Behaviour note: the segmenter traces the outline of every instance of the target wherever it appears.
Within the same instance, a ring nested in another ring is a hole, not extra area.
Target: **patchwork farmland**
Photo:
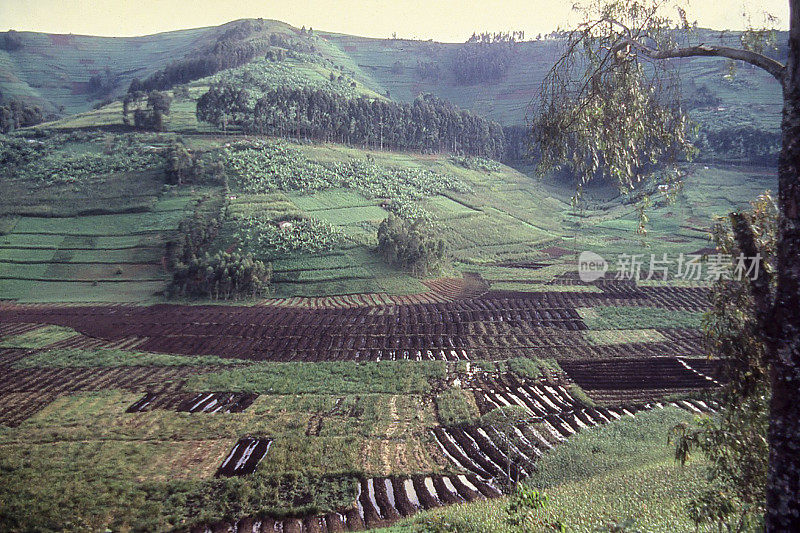
[[[675,463],[675,431],[718,421],[735,366],[727,358],[711,358],[722,300],[710,268],[725,217],[777,185],[774,159],[778,92],[766,74],[736,80],[710,58],[680,60],[688,113],[698,121],[698,158],[680,162],[683,182],[665,187],[650,183],[628,195],[609,183],[590,183],[576,199],[576,177],[560,170],[540,176],[532,160],[510,152],[530,104],[563,43],[556,34],[515,44],[508,72],[497,80],[463,85],[451,67],[465,45],[394,39],[373,39],[309,30],[261,19],[125,39],[32,33],[2,34],[1,44],[18,37],[23,47],[0,51],[0,106],[8,97],[43,108],[49,121],[0,135],[0,531],[190,531],[194,533],[306,533],[386,529],[390,531],[519,531],[510,518],[519,486],[538,490],[545,505],[530,512],[536,531],[574,525],[575,531],[714,531],[716,526],[692,521],[686,508],[703,492],[711,458],[694,451],[685,466]],[[588,283],[579,276],[579,256],[588,250],[608,261],[603,277]],[[697,259],[698,276],[661,275],[648,269],[659,260],[681,269],[687,257]],[[742,34],[696,29],[697,39],[737,46]],[[625,257],[642,259],[638,279],[626,270]]]
[[[357,530],[385,525],[429,508],[502,496],[509,483],[525,479],[536,469],[536,460],[582,431],[670,406],[691,414],[713,413],[717,404],[707,396],[725,379],[719,368],[704,358],[702,340],[695,328],[656,327],[639,341],[634,330],[625,330],[620,342],[596,343],[591,330],[581,310],[626,308],[677,315],[701,311],[708,306],[708,289],[643,287],[611,280],[594,283],[597,292],[538,292],[495,291],[483,280],[483,290],[433,302],[361,301],[345,307],[334,300],[286,301],[265,306],[178,306],[1,304],[0,309],[4,338],[1,423],[25,434],[24,427],[37,428],[53,408],[74,395],[101,394],[108,437],[134,439],[142,429],[155,438],[165,430],[163,415],[147,423],[147,417],[160,413],[207,418],[197,438],[231,434],[197,459],[211,478],[250,476],[281,469],[289,447],[304,437],[304,449],[342,438],[354,463],[338,472],[327,463],[328,451],[315,451],[301,468],[339,478],[353,490],[327,513],[289,516],[259,512],[223,522],[198,522],[192,529],[314,531]],[[275,410],[263,411],[263,401],[282,403],[298,393],[320,405],[299,418],[296,431],[272,422],[249,423],[257,411],[273,418]],[[78,438],[50,417],[49,427],[58,440]],[[400,417],[398,394],[410,394],[412,399],[410,419]],[[370,413],[359,391],[379,400],[381,407]],[[401,365],[412,374],[397,382],[395,365]],[[340,433],[354,423],[353,441]],[[462,412],[452,415],[453,391]],[[4,447],[19,439],[9,432]]]

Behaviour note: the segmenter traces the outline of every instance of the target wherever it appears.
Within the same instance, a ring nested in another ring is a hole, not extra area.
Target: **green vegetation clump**
[[[522,377],[530,379],[536,379],[549,378],[562,372],[562,371],[555,359],[542,359],[524,358],[520,357],[509,359],[506,363],[507,369],[512,372]]]
[[[268,292],[272,269],[249,255],[242,256],[236,253],[219,252],[213,255],[207,254],[200,258],[194,257],[187,263],[177,263],[168,292],[171,297],[197,297],[228,300],[244,297],[255,297]]]
[[[447,246],[445,241],[437,235],[432,227],[421,221],[409,222],[391,214],[378,228],[378,249],[388,263],[402,268],[409,271],[415,275],[424,276],[438,271],[444,266],[447,256]]]
[[[38,349],[73,336],[77,335],[76,331],[70,328],[51,325],[38,328],[28,332],[6,337],[0,341],[0,348],[11,348]]]
[[[467,424],[473,423],[477,415],[475,411],[474,404],[470,404],[471,392],[458,388],[450,388],[436,396],[435,402],[438,413],[438,417],[441,424],[449,426]]]
[[[292,252],[304,252],[313,253],[329,251],[344,241],[344,233],[327,222],[303,217],[281,217],[275,218],[255,214],[237,219],[238,230],[236,237],[240,250],[260,258],[276,258]]]
[[[23,127],[33,126],[44,121],[44,115],[41,109],[37,106],[29,104],[22,100],[16,98],[6,99],[0,93],[0,133],[4,134]]]
[[[681,311],[657,308],[616,306],[584,308],[578,309],[580,315],[590,329],[603,330],[620,329],[618,330],[637,329],[668,328],[691,328],[696,329],[701,327],[704,314],[701,312]]]
[[[187,389],[200,391],[217,390],[251,392],[265,394],[342,394],[375,393],[400,394],[425,393],[431,391],[431,381],[445,379],[445,364],[439,361],[390,361],[358,363],[353,361],[312,363],[300,362],[274,363],[259,363],[244,367],[196,376],[187,381]]]
[[[79,183],[99,175],[121,172],[131,172],[163,167],[163,159],[159,153],[146,143],[150,138],[134,136],[115,136],[105,137],[88,134],[84,136],[79,135],[54,135],[43,138],[29,138],[17,136],[6,136],[0,143],[0,177],[7,179],[28,179],[44,185],[63,183]],[[75,142],[89,143],[88,149],[80,150],[66,149],[68,144]]]
[[[500,164],[493,160],[482,157],[478,157],[458,156],[454,155],[450,157],[451,162],[470,170],[478,170],[486,172],[492,172],[500,170]]]
[[[234,191],[254,194],[271,192],[279,190],[288,191],[292,190],[309,191],[333,187],[337,179],[336,175],[324,165],[307,159],[297,150],[282,142],[252,141],[239,141],[226,145],[223,155],[225,168],[231,175],[230,185]]]
[[[316,514],[347,507],[355,499],[358,479],[350,476],[333,476],[296,472],[277,474],[256,472],[250,476],[206,479],[136,482],[136,474],[142,463],[152,459],[151,453],[161,451],[158,446],[137,443],[91,443],[62,443],[44,446],[8,446],[8,453],[0,454],[0,470],[4,473],[0,492],[3,508],[0,518],[0,529],[7,531],[122,530],[145,531],[161,531],[186,528],[193,525],[267,514],[274,516]]]
[[[396,168],[384,166],[368,159],[356,159],[344,162],[338,161],[327,165],[310,160],[286,143],[277,141],[240,141],[227,145],[223,155],[226,168],[231,175],[231,186],[234,191],[257,194],[279,191],[298,191],[307,192],[340,187],[352,189],[369,198],[384,198],[405,202],[429,197],[448,191],[467,193],[471,191],[470,187],[460,179],[421,168]]]
[[[141,352],[115,349],[59,349],[39,352],[22,359],[15,364],[15,368],[54,367],[60,368],[79,367],[111,367],[134,366],[208,366],[242,364],[243,360],[220,358],[222,357],[197,355],[187,356]]]

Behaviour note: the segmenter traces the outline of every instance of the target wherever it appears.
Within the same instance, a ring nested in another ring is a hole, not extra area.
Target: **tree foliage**
[[[766,479],[765,530],[770,531],[800,531],[800,404],[796,401],[800,392],[800,170],[800,0],[789,0],[789,36],[785,64],[757,48],[771,33],[751,28],[738,48],[703,43],[678,45],[673,39],[675,26],[663,9],[678,7],[677,2],[657,0],[594,0],[583,11],[587,18],[569,37],[567,50],[545,81],[540,114],[534,131],[540,140],[543,153],[541,170],[564,164],[572,167],[584,183],[599,175],[610,179],[626,192],[649,175],[648,166],[665,162],[667,170],[676,168],[674,163],[692,151],[688,138],[685,118],[674,97],[666,60],[693,57],[713,57],[747,63],[768,73],[782,85],[783,105],[778,177],[776,266],[774,274],[767,267],[747,284],[756,326],[754,332],[765,346],[770,388],[768,441],[769,457]],[[757,226],[743,213],[731,213],[731,227],[738,248],[746,257],[757,257],[761,247]],[[678,9],[678,26],[688,31],[691,27],[684,10]],[[719,449],[719,454],[739,453],[737,441]],[[721,503],[716,494],[711,507]]]
[[[697,143],[702,152],[710,151],[716,156],[731,160],[741,160],[753,164],[775,164],[780,150],[781,138],[780,134],[776,132],[768,132],[752,126],[742,126],[714,131],[700,131],[700,138]]]
[[[37,106],[29,104],[22,100],[15,98],[4,100],[0,96],[0,133],[7,133],[17,129],[38,124],[44,121],[44,116],[42,110]]]
[[[18,32],[12,29],[13,30],[9,30],[3,34],[2,40],[0,40],[0,48],[1,48],[7,51],[17,51],[23,47],[23,42],[21,37]]]
[[[389,263],[405,269],[416,275],[424,276],[437,271],[441,268],[446,260],[447,254],[446,242],[426,223],[420,220],[411,222],[391,214],[380,225],[378,231],[378,249]]]
[[[154,91],[148,92],[139,91],[127,93],[123,99],[123,121],[126,125],[130,124],[129,114],[133,111],[134,127],[141,130],[164,131],[163,117],[170,114],[171,98],[167,93],[159,91]]]
[[[246,133],[266,134],[283,137],[308,138],[368,146],[381,149],[388,148],[434,152],[460,152],[500,159],[505,149],[503,131],[499,124],[487,120],[430,95],[421,95],[411,104],[397,103],[387,100],[364,97],[349,98],[331,91],[306,88],[279,88],[271,90],[255,101],[245,87],[226,84],[217,84],[201,97],[197,105],[197,116],[199,120],[210,122],[223,129],[234,125]]]
[[[489,82],[495,82],[504,78],[513,60],[516,50],[516,42],[524,40],[524,32],[505,32],[473,34],[465,44],[459,47],[452,58],[450,65],[456,85],[472,85]]]
[[[206,183],[227,185],[227,178],[224,171],[224,165],[218,156],[218,151],[205,152],[190,152],[182,142],[177,141],[170,144],[165,154],[165,172],[167,184],[180,185],[191,183]]]
[[[247,255],[231,254],[222,252],[212,255],[206,254],[200,258],[194,257],[186,263],[179,263],[174,270],[172,283],[169,289],[169,294],[174,297],[198,297],[227,300],[243,297],[257,297],[268,290],[271,273],[271,268]]]
[[[672,431],[676,441],[676,457],[684,463],[694,450],[702,451],[710,462],[708,470],[709,487],[690,501],[689,515],[699,525],[710,524],[736,531],[761,528],[766,501],[765,492],[769,457],[767,439],[770,390],[767,350],[760,332],[748,277],[741,281],[721,279],[715,283],[712,292],[712,309],[705,317],[704,330],[713,356],[726,362],[727,382],[718,397],[723,407],[717,417],[704,417],[694,427],[687,424],[678,426]],[[774,273],[777,232],[777,207],[769,193],[752,202],[752,210],[744,215],[755,233],[763,261],[762,267]],[[715,224],[713,233],[718,252],[732,258],[731,273],[736,268],[739,254],[743,253],[738,245],[730,223],[723,218]]]
[[[682,177],[676,164],[694,154],[688,121],[680,106],[677,78],[669,63],[637,55],[630,40],[641,39],[662,49],[675,46],[675,26],[670,18],[662,14],[661,3],[655,0],[625,0],[610,2],[594,2],[583,10],[586,20],[567,36],[565,53],[544,79],[533,129],[534,140],[541,151],[538,170],[543,173],[561,167],[567,167],[578,179],[578,196],[583,185],[597,178],[614,185],[624,193],[630,193],[657,173],[662,183],[675,181]]]

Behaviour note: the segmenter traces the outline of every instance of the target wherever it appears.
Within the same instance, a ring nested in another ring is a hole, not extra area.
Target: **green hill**
[[[477,272],[497,288],[536,291],[566,270],[577,252],[591,248],[609,255],[645,245],[648,253],[691,253],[706,247],[711,216],[723,214],[776,185],[774,172],[730,165],[733,158],[688,167],[692,175],[676,205],[656,197],[649,236],[635,236],[636,209],[604,191],[593,191],[581,211],[570,208],[571,184],[555,181],[534,182],[529,168],[432,154],[391,152],[337,144],[254,140],[236,133],[229,135],[196,118],[197,101],[217,81],[245,88],[251,101],[274,88],[319,89],[351,99],[359,97],[406,102],[427,91],[506,124],[522,124],[527,107],[560,46],[553,38],[516,44],[505,76],[498,81],[461,86],[447,67],[463,45],[401,40],[374,39],[300,30],[276,21],[237,21],[222,26],[125,39],[22,33],[20,50],[2,52],[2,95],[17,95],[73,114],[17,135],[9,153],[23,162],[1,169],[8,175],[0,184],[0,207],[0,298],[46,301],[150,301],[165,289],[169,276],[164,260],[166,242],[177,238],[179,225],[211,198],[222,228],[207,252],[245,250],[274,265],[273,296],[290,298],[376,293],[393,295],[428,292],[428,285],[385,263],[375,252],[378,225],[392,210],[431,218],[450,246],[453,263],[445,275],[460,277],[463,272]],[[111,94],[121,94],[133,78],[168,83],[153,77],[221,45],[252,45],[261,52],[244,64],[172,87],[173,102],[162,134],[137,134],[124,127],[120,100],[89,110],[98,100],[81,89],[99,65],[112,64],[115,84]],[[778,86],[754,71],[724,80],[724,63],[701,59],[684,61],[679,65],[689,100],[706,131],[730,131],[744,124],[760,135],[777,130]],[[164,160],[173,144],[181,143],[201,162],[221,162],[225,177],[181,187],[165,186]],[[303,220],[288,234],[301,245],[292,245],[274,228],[289,220]],[[438,78],[421,81],[417,64],[438,64]],[[508,264],[534,262],[546,268],[520,269]],[[244,233],[271,235],[254,244]],[[701,31],[699,38],[720,39],[711,32]],[[700,155],[707,160],[719,156],[708,150]]]
[[[313,44],[317,61],[345,73],[371,92],[390,95],[395,100],[410,102],[420,93],[429,92],[505,125],[524,124],[529,104],[535,97],[542,79],[559,54],[560,41],[552,38],[516,43],[506,74],[500,80],[469,85],[457,84],[450,67],[454,56],[463,44],[395,39],[376,39],[322,32],[307,35],[295,27],[276,21],[263,21],[263,27],[245,39],[252,41],[275,34],[299,38]],[[192,56],[209,47],[226,32],[243,21],[235,21],[221,26],[176,31],[141,37],[117,38],[20,32],[22,47],[14,51],[0,50],[0,93],[6,97],[20,97],[42,106],[47,112],[62,116],[86,111],[109,96],[117,96],[125,91],[133,78],[143,79],[176,60]],[[780,87],[763,72],[754,69],[729,81],[724,79],[726,63],[712,58],[681,59],[679,68],[689,102],[701,91],[706,98],[710,93],[714,105],[700,105],[699,118],[708,123],[756,124],[775,130],[780,111]],[[709,30],[699,30],[692,38],[704,42],[736,44],[740,36],[734,32],[720,33]],[[107,94],[91,93],[89,81],[93,75],[107,76],[109,85]],[[439,70],[436,76],[421,77],[417,64],[434,65]]]

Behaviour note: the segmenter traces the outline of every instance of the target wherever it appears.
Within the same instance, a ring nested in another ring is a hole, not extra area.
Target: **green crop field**
[[[675,463],[665,437],[671,426],[687,420],[686,413],[671,410],[664,412],[655,412],[582,434],[543,459],[537,472],[527,483],[545,494],[548,499],[544,508],[533,513],[532,522],[547,531],[547,524],[563,523],[568,531],[595,531],[620,525],[625,522],[638,530],[657,532],[680,531],[695,531],[695,526],[687,518],[684,507],[702,484],[703,458],[699,457],[683,467]],[[466,531],[517,531],[508,524],[508,500],[504,498],[485,502],[460,505],[421,514],[394,527],[379,531],[396,533],[417,530],[422,526],[460,528]]]

